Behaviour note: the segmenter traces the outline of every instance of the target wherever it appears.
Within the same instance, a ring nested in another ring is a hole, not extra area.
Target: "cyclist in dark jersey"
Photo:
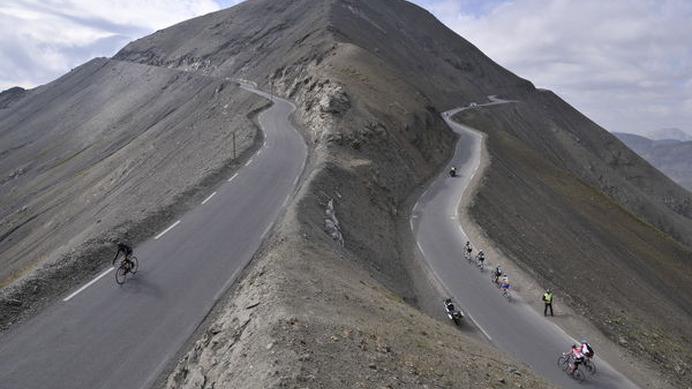
[[[124,255],[124,261],[131,265],[130,257],[133,253],[133,249],[125,243],[119,242],[117,245],[117,250],[115,255],[113,259],[113,264],[115,264],[115,262],[118,257],[121,253]]]

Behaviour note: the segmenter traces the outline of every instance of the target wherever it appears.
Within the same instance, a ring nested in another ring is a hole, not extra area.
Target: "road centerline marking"
[[[95,278],[88,283],[83,286],[76,291],[71,294],[67,297],[63,299],[63,302],[67,302],[90,286],[109,273],[116,267],[112,266],[103,272]]]
[[[157,240],[172,229],[176,226],[182,221],[178,220],[170,226],[155,237],[154,239]]]
[[[206,204],[211,198],[215,196],[217,192],[216,191],[214,192],[208,196],[205,200],[201,202],[202,205]]]

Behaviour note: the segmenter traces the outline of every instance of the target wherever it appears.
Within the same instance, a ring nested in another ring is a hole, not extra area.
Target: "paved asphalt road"
[[[275,105],[261,114],[260,119],[265,135],[266,143],[238,173],[225,182],[200,205],[182,217],[179,222],[165,232],[135,248],[135,254],[140,260],[140,271],[122,286],[115,284],[113,270],[73,297],[67,296],[30,320],[0,336],[0,388],[89,388],[149,388],[186,340],[190,337],[221,295],[250,260],[280,213],[287,199],[293,194],[307,157],[307,148],[303,139],[289,123],[288,117],[295,107],[285,100],[274,98]],[[250,91],[252,86],[242,85]]]
[[[414,208],[411,223],[419,248],[431,269],[439,278],[454,300],[477,325],[493,345],[527,364],[535,371],[563,388],[633,388],[634,384],[608,366],[604,360],[596,357],[597,375],[591,376],[587,375],[586,380],[580,384],[570,378],[558,368],[556,361],[563,351],[567,351],[575,340],[515,296],[512,301],[508,301],[490,281],[490,270],[481,273],[477,267],[463,258],[463,248],[467,238],[459,223],[458,207],[461,198],[469,182],[478,169],[481,150],[482,135],[472,129],[449,120],[460,108],[443,114],[444,119],[460,137],[451,165],[457,167],[457,177],[451,178],[446,170],[436,179],[421,197]],[[499,262],[493,259],[487,259],[487,267]],[[504,103],[495,98],[489,105]],[[541,304],[539,295],[531,304]],[[588,334],[575,334],[575,336],[588,338]],[[440,314],[443,315],[443,305],[440,301]]]

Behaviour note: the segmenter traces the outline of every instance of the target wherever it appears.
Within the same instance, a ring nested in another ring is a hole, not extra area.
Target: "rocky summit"
[[[104,268],[115,238],[141,243],[202,199],[226,174],[239,168],[261,144],[256,117],[268,102],[237,87],[239,79],[296,102],[295,122],[310,147],[310,158],[296,196],[240,280],[227,293],[157,385],[192,388],[347,387],[550,387],[549,383],[520,362],[489,346],[477,330],[458,331],[439,319],[440,288],[420,261],[408,222],[413,204],[450,158],[456,138],[440,116],[443,111],[498,96],[516,103],[464,111],[454,118],[485,133],[483,173],[460,205],[465,229],[520,279],[525,300],[536,301],[543,288],[553,288],[567,314],[556,322],[569,333],[590,332],[611,364],[642,387],[688,387],[692,360],[692,292],[686,287],[692,280],[692,196],[552,92],[544,90],[502,68],[423,9],[402,0],[248,0],[234,7],[187,21],[132,42],[112,57],[92,60],[51,83],[32,90],[9,90],[0,95],[0,158],[1,164],[0,243],[3,281],[2,326],[6,328],[26,318],[59,295]]]

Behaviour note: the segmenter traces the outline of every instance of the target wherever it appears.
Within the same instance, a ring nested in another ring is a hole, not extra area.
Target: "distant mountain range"
[[[673,180],[687,189],[692,191],[692,136],[676,129],[665,129],[647,133],[649,137],[625,133],[613,133],[617,138],[642,157]]]
[[[688,141],[692,141],[692,135],[689,134],[679,129],[675,128],[664,128],[656,130],[650,131],[643,134],[644,137],[654,140],[667,140]]]

